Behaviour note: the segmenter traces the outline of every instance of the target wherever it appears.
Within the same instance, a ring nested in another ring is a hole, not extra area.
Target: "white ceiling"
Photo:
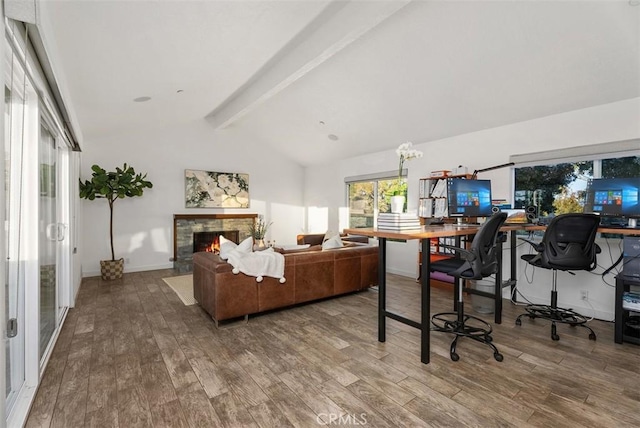
[[[128,1],[71,0],[43,2],[40,11],[51,30],[44,38],[54,45],[53,66],[62,81],[86,147],[94,139],[109,135],[206,117],[216,129],[228,129],[261,141],[303,165],[324,163],[334,159],[394,148],[403,141],[423,142],[640,96],[640,7],[631,6],[628,1],[366,1],[344,2],[320,1]],[[151,96],[147,103],[135,103],[133,98]],[[337,142],[328,138],[330,133],[338,137]]]

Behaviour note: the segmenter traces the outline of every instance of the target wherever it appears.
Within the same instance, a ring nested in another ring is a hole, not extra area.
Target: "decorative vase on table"
[[[405,197],[404,195],[395,195],[391,197],[391,212],[394,213],[401,213],[404,211]]]
[[[254,242],[253,249],[255,251],[261,251],[267,248],[264,239],[258,239],[254,238]]]

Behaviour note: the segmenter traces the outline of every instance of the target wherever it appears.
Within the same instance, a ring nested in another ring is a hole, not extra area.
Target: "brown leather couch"
[[[325,236],[327,235],[321,233],[319,234],[301,234],[297,235],[297,244],[309,244],[313,246],[322,244]],[[354,242],[365,243],[365,244],[369,242],[369,238],[366,236],[340,234],[342,242]]]
[[[378,258],[378,246],[352,243],[345,247],[323,251],[319,245],[305,250],[282,251],[285,258],[285,275],[286,281],[283,285],[275,278],[265,277],[261,283],[256,282],[256,278],[242,273],[233,274],[231,265],[210,252],[195,253],[193,257],[194,266],[193,271],[194,297],[200,305],[216,322],[224,320],[297,304],[365,289],[377,284]]]

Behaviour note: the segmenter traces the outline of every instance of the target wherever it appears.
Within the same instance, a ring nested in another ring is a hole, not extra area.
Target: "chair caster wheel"
[[[520,319],[516,319],[515,323],[517,326],[521,326],[522,323]]]
[[[595,342],[596,338],[596,337],[595,333],[590,333],[589,336],[589,340],[594,340]]]
[[[460,358],[458,354],[454,352],[452,352],[451,354],[450,352],[450,357],[453,362],[454,360],[454,362],[459,360]]]
[[[499,362],[502,362],[503,360],[503,355],[499,353],[495,353],[494,356],[495,360]]]
[[[552,334],[551,338],[553,339],[551,340],[558,341],[560,339],[559,335],[555,334]]]

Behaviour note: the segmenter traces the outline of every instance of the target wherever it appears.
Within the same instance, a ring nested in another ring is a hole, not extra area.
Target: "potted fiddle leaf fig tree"
[[[80,197],[89,200],[94,200],[97,198],[103,198],[107,200],[110,213],[109,226],[109,231],[111,251],[111,260],[100,260],[102,280],[111,280],[121,278],[123,274],[124,262],[123,258],[116,260],[114,251],[113,230],[113,210],[115,201],[120,198],[142,196],[145,188],[153,188],[152,182],[146,180],[147,174],[136,173],[134,168],[125,163],[122,168],[118,167],[113,171],[108,172],[104,169],[97,165],[92,166],[92,176],[91,180],[80,181]]]

